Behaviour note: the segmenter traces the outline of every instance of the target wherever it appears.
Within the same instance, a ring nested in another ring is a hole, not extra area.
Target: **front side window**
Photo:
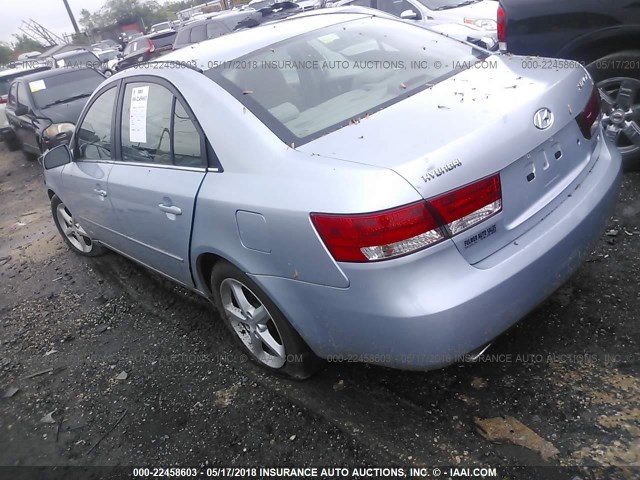
[[[79,126],[76,131],[77,138],[76,143],[76,160],[109,160],[112,158],[111,151],[112,129],[112,118],[117,89],[114,87],[101,94],[92,104],[82,122]]]
[[[259,118],[286,144],[301,145],[332,131],[348,125],[350,121],[386,108],[425,89],[461,69],[469,67],[487,55],[464,43],[449,39],[430,31],[402,22],[394,22],[374,17],[333,25],[285,40],[236,59],[237,68],[221,67],[208,70],[205,75],[219,84]]]
[[[25,91],[24,87],[22,88],[18,88],[17,95],[17,104],[20,105],[27,106],[29,105],[26,91]]]
[[[17,106],[17,97],[18,83],[16,82],[11,85],[8,97],[8,103],[13,106]]]

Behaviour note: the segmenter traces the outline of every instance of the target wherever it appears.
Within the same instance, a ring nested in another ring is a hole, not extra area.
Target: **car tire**
[[[34,162],[38,160],[39,156],[38,154],[33,154],[35,153],[28,152],[25,150],[23,150],[23,154],[26,159],[31,162]]]
[[[9,134],[5,137],[5,143],[9,151],[16,151],[20,149],[20,144],[17,137],[13,133]]]
[[[111,76],[115,73],[112,70],[108,69],[106,69],[103,73],[106,78],[112,77]]]
[[[640,169],[640,51],[628,51],[617,53],[603,57],[589,64],[587,68],[600,90],[602,100],[603,118],[602,122],[605,132],[616,145],[622,156],[624,170],[635,170]],[[628,91],[628,87],[633,87],[635,92],[630,98],[623,94]]]
[[[54,195],[51,199],[51,209],[54,222],[60,234],[65,242],[73,252],[83,256],[94,257],[104,254],[104,248],[95,242],[89,237],[81,226],[74,221],[71,213],[58,196]]]
[[[270,371],[298,380],[309,378],[321,367],[323,362],[314,354],[278,308],[251,278],[226,261],[220,261],[214,266],[211,276],[211,287],[216,307],[228,330],[240,347],[254,363]],[[255,319],[259,316],[260,320]]]

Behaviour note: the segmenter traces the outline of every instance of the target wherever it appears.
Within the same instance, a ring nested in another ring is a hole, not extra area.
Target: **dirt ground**
[[[19,152],[11,153],[0,143],[0,398],[0,426],[0,465],[101,465],[262,466],[445,465],[621,467],[607,470],[582,470],[585,478],[640,478],[640,285],[640,174],[626,174],[616,214],[587,262],[572,279],[539,308],[497,341],[482,361],[429,372],[405,372],[357,364],[332,364],[307,382],[292,382],[266,374],[239,355],[209,303],[113,253],[91,260],[72,255],[54,229],[39,163],[30,162]]]

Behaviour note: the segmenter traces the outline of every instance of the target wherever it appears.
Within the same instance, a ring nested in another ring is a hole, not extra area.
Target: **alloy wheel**
[[[225,313],[233,329],[243,343],[255,357],[260,362],[272,368],[281,368],[286,362],[286,352],[283,340],[277,326],[267,308],[247,286],[235,279],[227,278],[220,285],[220,295]]]
[[[86,232],[79,224],[75,222],[72,215],[63,203],[61,203],[57,206],[56,213],[58,221],[63,233],[69,242],[76,248],[84,253],[90,253],[93,248],[93,242]]]
[[[597,84],[600,92],[603,115],[602,122],[605,134],[615,145],[624,157],[640,154],[640,80],[622,77],[605,79]]]

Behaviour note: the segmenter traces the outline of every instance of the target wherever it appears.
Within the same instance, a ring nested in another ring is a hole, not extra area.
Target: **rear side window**
[[[193,27],[191,30],[191,35],[190,42],[193,43],[198,43],[203,41],[207,38],[206,27],[205,25],[200,25]]]
[[[77,130],[76,153],[77,160],[106,160],[111,159],[111,150],[112,120],[114,104],[116,96],[117,89],[114,87],[101,94],[92,104],[82,122]]]
[[[177,35],[176,37],[175,44],[179,46],[185,45],[190,43],[190,39],[191,29],[187,28],[183,28],[185,29],[180,30]]]
[[[221,22],[215,21],[207,24],[206,27],[207,33],[206,31],[207,39],[217,38],[216,37],[222,36],[228,33],[227,29]]]
[[[174,117],[174,161],[175,165],[189,167],[195,167],[206,166],[202,159],[200,135],[188,114],[180,102],[176,99]]]
[[[206,162],[201,150],[201,136],[185,109],[169,90],[157,84],[139,83],[131,83],[126,86],[122,111],[121,128],[122,152],[122,160],[128,162],[189,167],[206,167]]]

